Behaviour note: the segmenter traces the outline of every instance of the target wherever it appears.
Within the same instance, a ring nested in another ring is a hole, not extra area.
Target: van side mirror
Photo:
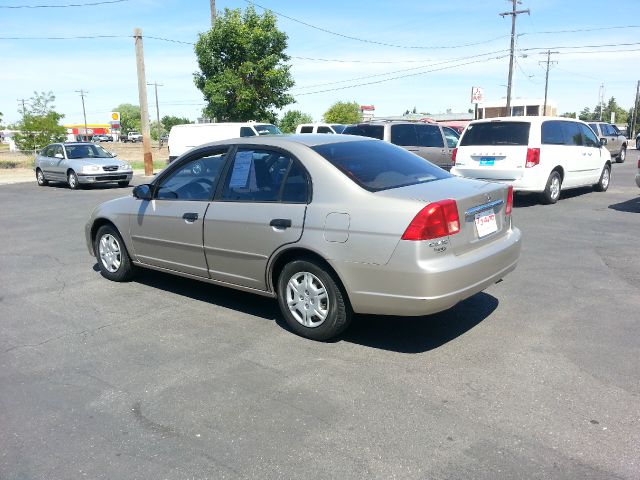
[[[600,146],[604,146],[608,143],[606,138],[600,138]]]
[[[143,200],[152,200],[152,194],[151,185],[147,184],[143,184],[135,187],[132,192],[133,196],[138,199]]]

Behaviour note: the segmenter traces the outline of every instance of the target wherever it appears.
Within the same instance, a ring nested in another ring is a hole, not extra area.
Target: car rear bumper
[[[635,177],[635,181],[639,188],[640,186],[640,172],[638,173],[637,173]]]
[[[427,260],[417,260],[420,248],[416,242],[401,241],[389,263],[385,265],[359,264],[343,264],[340,273],[348,293],[354,311],[358,313],[411,316],[417,316],[431,314],[448,309],[463,300],[483,290],[500,280],[515,268],[519,259],[521,247],[521,231],[515,227],[509,233],[493,242],[475,250],[459,255],[449,254]]]
[[[512,186],[514,191],[529,192],[543,192],[546,186],[550,172],[536,167],[524,169],[522,176],[516,179],[508,179],[482,178],[482,171],[467,171],[463,169],[452,169],[451,173],[461,177],[472,178],[485,181],[499,183]]]
[[[89,184],[104,183],[126,181],[131,181],[134,172],[115,172],[113,173],[99,173],[94,175],[90,175],[86,174],[78,175],[78,182],[81,184]]]

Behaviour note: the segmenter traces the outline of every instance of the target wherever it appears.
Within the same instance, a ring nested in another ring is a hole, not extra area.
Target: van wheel
[[[609,164],[604,166],[600,179],[598,183],[594,185],[594,189],[599,192],[603,192],[607,190],[610,182],[610,177],[611,173]]]
[[[347,328],[351,320],[352,311],[348,302],[332,275],[319,265],[314,262],[305,260],[295,260],[285,265],[278,279],[278,300],[281,311],[289,327],[297,334],[313,340],[326,341],[334,338]]]
[[[619,154],[616,159],[616,162],[619,163],[624,163],[624,162],[626,159],[626,146],[623,146]]]
[[[557,171],[553,171],[550,175],[546,185],[545,189],[542,194],[542,202],[546,204],[556,204],[560,196],[561,187],[562,179],[560,175]]]

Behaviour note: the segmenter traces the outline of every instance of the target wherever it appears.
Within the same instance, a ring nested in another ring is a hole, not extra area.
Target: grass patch
[[[166,161],[163,160],[153,161],[153,170],[159,170],[164,169],[167,165]],[[130,162],[130,164],[134,170],[144,170],[144,161],[133,161],[135,162]]]
[[[34,164],[34,160],[32,156],[21,158],[23,156],[17,155],[12,155],[11,158],[0,158],[0,169],[8,169],[25,168],[29,169],[33,168]]]

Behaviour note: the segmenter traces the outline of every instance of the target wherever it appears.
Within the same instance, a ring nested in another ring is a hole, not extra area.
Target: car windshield
[[[377,191],[384,190],[433,181],[450,177],[451,175],[427,161],[397,146],[381,141],[355,141],[318,145],[311,148],[327,160],[358,185],[370,191]]]
[[[282,133],[278,128],[273,125],[269,124],[261,124],[257,125],[254,126],[256,130],[260,136],[265,135],[281,135]]]
[[[64,145],[67,153],[67,158],[72,159],[81,159],[88,158],[86,159],[97,158],[112,158],[111,154],[98,145],[84,144],[77,145]]]
[[[494,121],[471,124],[468,126],[466,132],[460,140],[460,146],[508,145],[528,145],[530,123],[526,122],[513,122]]]

